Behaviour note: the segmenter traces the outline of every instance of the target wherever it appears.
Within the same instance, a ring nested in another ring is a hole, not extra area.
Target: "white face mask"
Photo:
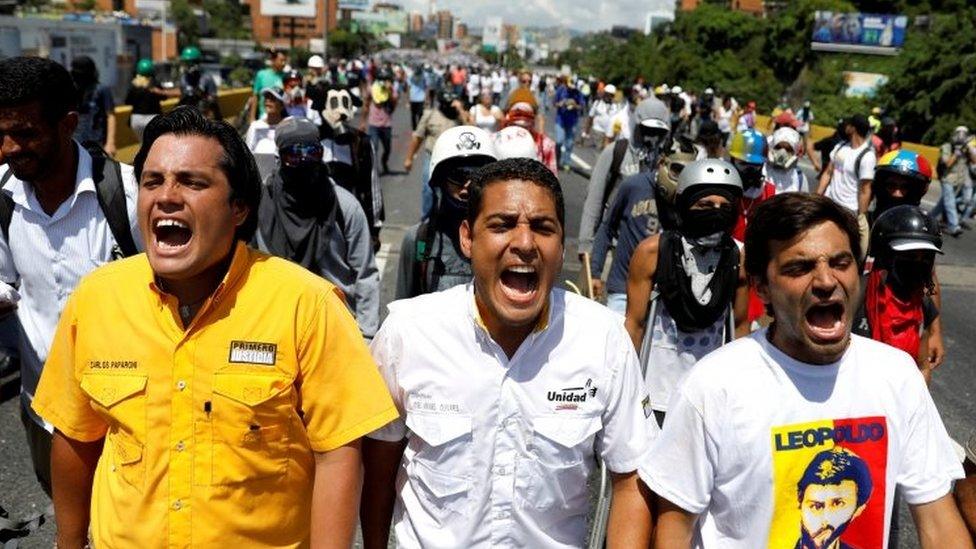
[[[773,149],[771,156],[772,163],[776,168],[787,169],[792,168],[796,163],[798,159],[796,155],[789,151],[784,149]]]

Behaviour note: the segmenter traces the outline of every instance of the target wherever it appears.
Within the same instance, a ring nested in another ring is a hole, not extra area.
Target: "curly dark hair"
[[[136,179],[140,179],[149,151],[156,140],[165,134],[188,135],[196,135],[218,140],[223,150],[223,154],[219,161],[219,165],[227,178],[231,189],[231,201],[239,201],[245,204],[249,209],[248,217],[242,225],[237,228],[235,236],[238,240],[250,241],[256,231],[258,220],[258,212],[261,196],[261,179],[253,156],[234,128],[222,120],[208,120],[196,106],[181,106],[165,114],[157,116],[145,127],[143,142],[133,162]]]
[[[40,103],[42,115],[48,124],[53,125],[60,121],[67,113],[78,109],[78,91],[68,70],[56,62],[45,58],[22,56],[0,60],[0,107],[12,107],[24,105],[36,101]]]
[[[469,188],[468,209],[467,218],[469,225],[473,226],[476,218],[480,214],[484,190],[487,186],[493,183],[512,180],[519,180],[531,182],[544,188],[554,200],[558,222],[561,228],[565,228],[565,211],[564,198],[560,183],[556,176],[544,165],[536,160],[525,158],[512,158],[488,164],[476,171],[472,178]]]

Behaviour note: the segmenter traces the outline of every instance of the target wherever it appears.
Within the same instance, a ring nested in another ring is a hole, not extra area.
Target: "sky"
[[[492,15],[501,16],[505,24],[518,24],[522,26],[540,26],[545,27],[557,25],[583,31],[607,30],[614,25],[624,25],[642,29],[648,11],[676,5],[673,0],[488,0],[436,0],[436,9],[448,9],[471,27],[482,27],[485,18]],[[426,14],[428,9],[428,0],[398,0],[407,11],[417,11]]]

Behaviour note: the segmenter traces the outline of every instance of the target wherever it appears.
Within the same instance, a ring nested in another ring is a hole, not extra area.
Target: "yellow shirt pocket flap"
[[[126,374],[86,373],[82,375],[81,388],[95,401],[106,408],[110,407],[125,399],[144,391],[147,383],[147,375]]]
[[[112,443],[115,448],[115,454],[119,465],[126,465],[138,462],[142,459],[143,446],[126,436],[119,435],[112,437]]]
[[[406,424],[409,429],[430,445],[436,447],[463,436],[472,434],[472,421],[470,416],[460,415],[443,415],[407,413]]]
[[[266,374],[256,373],[216,372],[213,378],[213,392],[234,400],[249,406],[256,406],[270,399],[287,390],[291,385],[291,380],[284,376],[272,373]]]
[[[553,414],[553,415],[540,416],[533,419],[533,430],[547,439],[567,448],[572,448],[581,443],[602,428],[602,423],[600,415],[586,416]]]

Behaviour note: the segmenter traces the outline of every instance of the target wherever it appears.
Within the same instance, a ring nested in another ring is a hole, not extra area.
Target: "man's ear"
[[[768,280],[765,280],[765,277],[760,277],[752,275],[748,276],[749,285],[755,289],[757,295],[762,303],[768,308],[770,304],[769,287]]]
[[[459,239],[462,252],[466,258],[471,259],[471,255],[473,233],[472,228],[467,219],[462,221],[459,230]]]
[[[232,200],[232,206],[235,225],[237,227],[242,226],[247,220],[250,213],[250,207],[240,200]]]
[[[60,129],[69,137],[73,136],[79,122],[79,114],[75,111],[68,111],[59,123]]]

